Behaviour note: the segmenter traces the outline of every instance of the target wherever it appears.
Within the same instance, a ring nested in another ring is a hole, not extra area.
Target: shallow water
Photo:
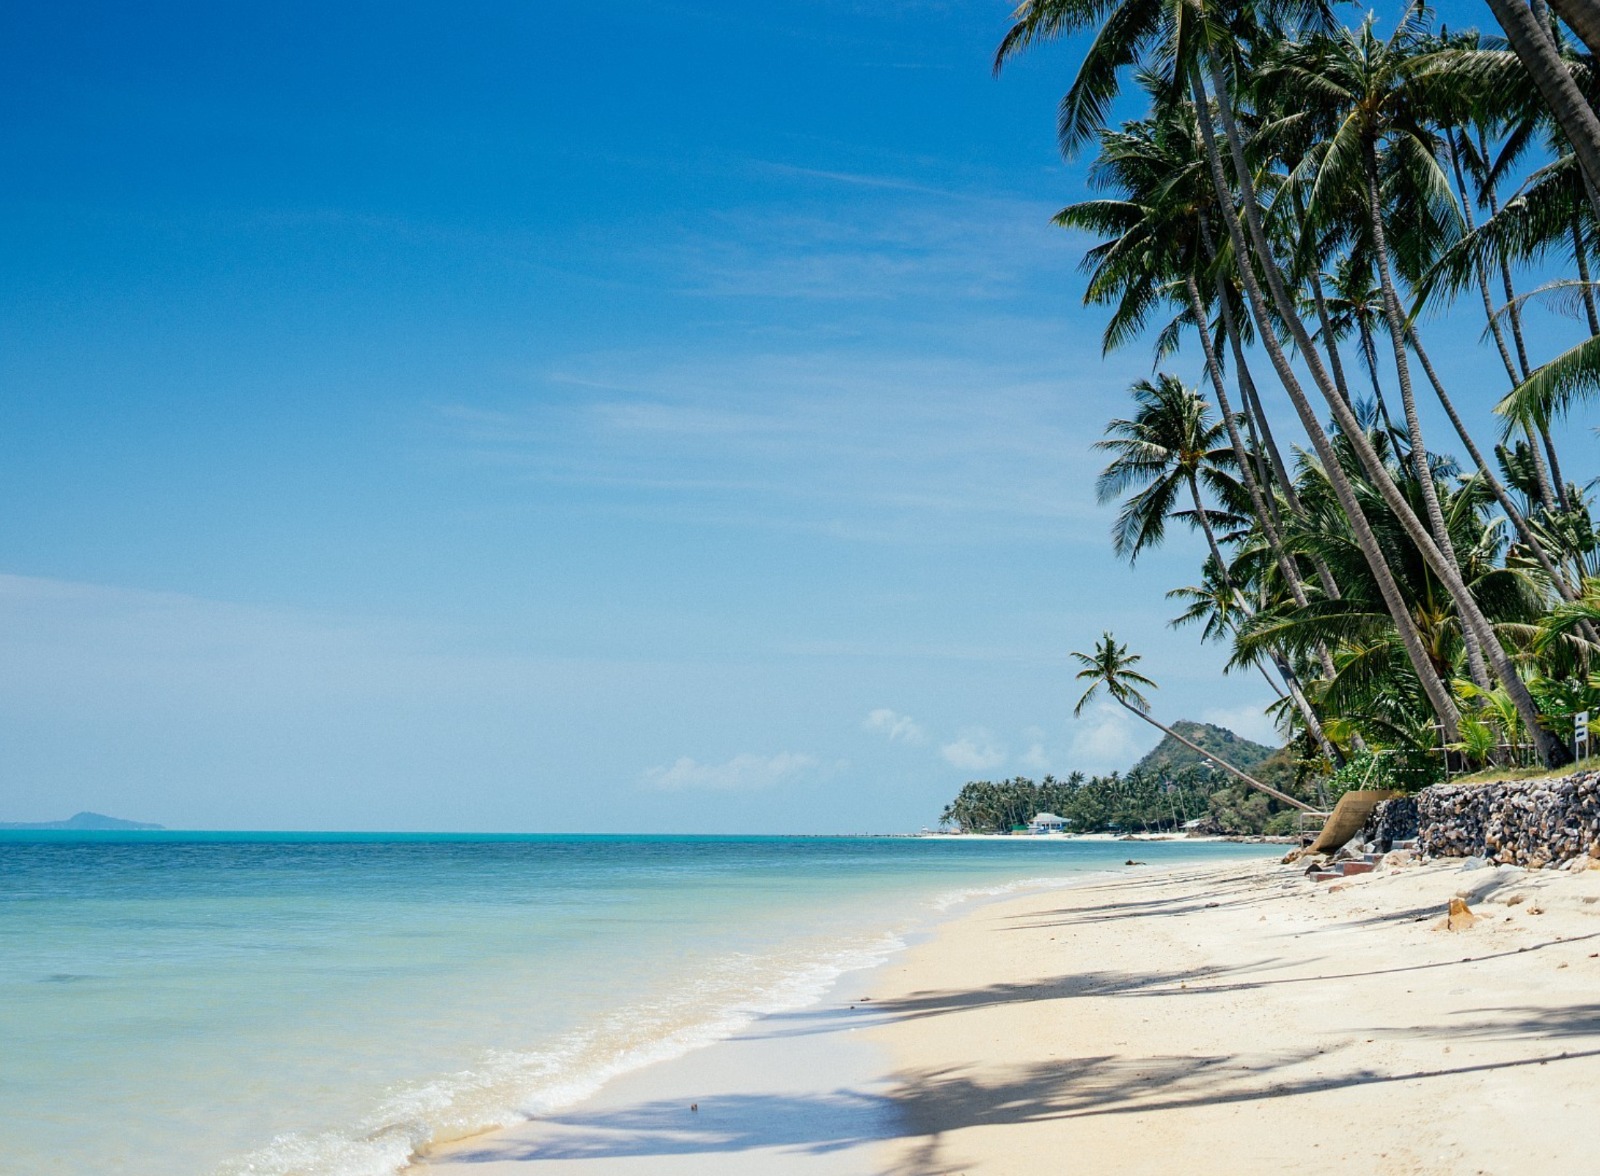
[[[881,960],[906,934],[959,900],[1120,866],[1131,847],[1112,842],[874,838],[502,837],[381,835],[0,833],[0,1171],[47,1172],[389,1176],[423,1143],[471,1133],[582,1099],[610,1076],[726,1036],[757,1015],[814,1001],[841,972]],[[1139,844],[1138,856],[1155,864],[1255,855],[1271,848],[1182,842]]]

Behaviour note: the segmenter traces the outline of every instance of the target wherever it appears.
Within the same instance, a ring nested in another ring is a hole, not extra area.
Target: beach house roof
[[[1040,812],[1033,819],[1032,824],[1037,825],[1045,825],[1049,824],[1058,825],[1065,825],[1065,819],[1050,812]]]

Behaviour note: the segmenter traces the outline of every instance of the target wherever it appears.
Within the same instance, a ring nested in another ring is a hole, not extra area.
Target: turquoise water
[[[841,973],[877,962],[938,913],[964,900],[1120,866],[1130,847],[1119,843],[940,839],[0,833],[0,1172],[389,1176],[427,1142],[457,1137],[578,1101],[613,1075],[724,1037],[760,1014],[814,1002]],[[1234,857],[1266,850],[1232,845],[1160,843],[1136,847],[1152,864]]]

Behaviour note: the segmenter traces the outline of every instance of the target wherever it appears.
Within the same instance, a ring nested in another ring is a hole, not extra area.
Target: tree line
[[[1047,812],[1063,817],[1072,833],[1114,832],[1147,833],[1180,831],[1196,820],[1198,832],[1240,834],[1293,832],[1297,824],[1294,810],[1201,764],[1166,774],[1137,770],[1094,777],[1075,771],[1063,779],[1048,775],[1038,782],[1022,776],[1000,781],[969,781],[941,813],[940,824],[964,833],[998,834],[1026,828],[1037,814]]]

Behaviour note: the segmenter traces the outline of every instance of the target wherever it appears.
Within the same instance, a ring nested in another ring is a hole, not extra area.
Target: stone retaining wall
[[[1435,785],[1411,797],[1387,802],[1377,807],[1363,835],[1386,849],[1391,841],[1415,835],[1423,855],[1455,857],[1482,856],[1492,861],[1538,868],[1585,854],[1600,858],[1600,771],[1589,771],[1562,778],[1472,785]]]
[[[1416,796],[1407,796],[1380,802],[1374,809],[1362,833],[1363,843],[1374,843],[1380,852],[1389,852],[1397,841],[1416,839],[1418,835],[1418,806]]]

